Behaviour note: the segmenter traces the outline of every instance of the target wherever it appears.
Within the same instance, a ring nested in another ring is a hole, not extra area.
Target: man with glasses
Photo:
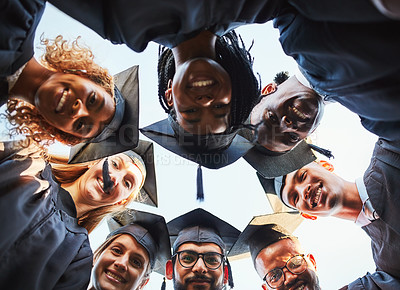
[[[253,263],[258,275],[264,280],[263,289],[320,289],[318,277],[316,271],[316,263],[312,254],[306,254],[303,250],[299,241],[291,232],[301,223],[302,219],[298,212],[285,212],[255,217],[241,234],[239,238],[230,251],[228,256],[237,258],[242,257],[244,253],[250,252]]]
[[[219,290],[224,289],[226,283],[233,289],[233,281],[229,263],[226,257],[226,249],[229,249],[239,236],[240,231],[229,224],[206,211],[202,209],[197,209],[176,218],[167,224],[170,236],[171,244],[173,244],[173,255],[171,260],[167,261],[166,266],[166,276],[169,280],[173,280],[174,290],[193,289],[198,289]]]

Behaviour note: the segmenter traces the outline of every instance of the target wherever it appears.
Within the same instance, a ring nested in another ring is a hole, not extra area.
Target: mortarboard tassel
[[[204,201],[204,197],[203,184],[202,172],[201,165],[198,165],[197,174],[197,200],[201,201],[200,202]]]
[[[330,159],[330,158],[334,158],[334,157],[331,151],[327,149],[322,148],[313,144],[308,144],[311,148],[312,149],[320,153],[321,154],[325,155],[326,157]]]
[[[231,267],[229,262],[227,258],[226,261],[226,262],[228,270],[228,284],[230,287],[231,290],[234,286],[234,284],[233,280]]]
[[[162,283],[161,290],[165,290],[166,288],[166,281],[164,276],[163,278],[163,282]]]
[[[114,185],[109,174],[108,162],[108,158],[106,158],[103,164],[102,170],[103,180],[103,189],[105,193],[108,193],[111,188],[112,190],[113,185]]]

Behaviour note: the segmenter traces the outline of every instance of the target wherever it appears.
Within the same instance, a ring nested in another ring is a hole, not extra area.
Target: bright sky
[[[135,203],[130,206],[134,208],[153,212],[164,216],[167,221],[198,207],[201,207],[229,222],[240,230],[244,229],[253,216],[271,213],[266,197],[252,167],[242,160],[220,170],[203,169],[205,201],[201,203],[196,201],[196,164],[174,155],[155,144],[155,153],[159,207],[155,208]],[[295,232],[307,252],[312,253],[316,259],[320,282],[323,289],[337,289],[351,282],[368,271],[373,273],[375,268],[372,258],[369,238],[360,228],[351,222],[332,218],[320,218],[316,221],[304,221]],[[143,127],[166,117],[158,102],[157,91],[157,63],[158,45],[151,43],[143,53],[135,53],[123,45],[115,46],[54,8],[49,3],[37,31],[37,36],[53,38],[60,34],[67,39],[73,39],[82,35],[82,41],[92,49],[98,63],[107,68],[114,74],[136,64],[140,65],[140,126]],[[335,173],[351,181],[363,174],[369,163],[374,143],[377,138],[361,127],[358,117],[339,105],[331,104],[326,107],[323,122],[312,137],[314,143],[322,147],[331,149],[336,158],[331,161],[335,167]],[[278,41],[278,33],[272,26],[272,22],[262,25],[251,25],[237,29],[248,46],[254,38],[254,45],[251,51],[255,59],[254,68],[261,76],[264,85],[271,81],[277,72],[286,70],[293,74],[296,70],[296,63],[284,54]],[[260,289],[261,281],[253,267],[252,261],[248,259],[231,262],[236,290]],[[108,227],[103,223],[90,237],[93,251],[103,241],[108,233]],[[150,282],[144,289],[160,289],[162,278],[159,274],[152,274]],[[68,147],[56,146],[53,150],[68,154]],[[39,49],[34,56],[39,57],[43,52]],[[167,289],[172,289],[172,282],[167,282]],[[36,47],[40,47],[36,39]]]

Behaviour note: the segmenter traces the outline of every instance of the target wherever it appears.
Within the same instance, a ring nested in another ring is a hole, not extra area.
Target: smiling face
[[[111,121],[115,112],[115,103],[113,97],[105,91],[102,87],[87,79],[73,74],[55,73],[45,82],[38,89],[35,96],[35,106],[40,113],[47,122],[60,130],[83,139],[95,137],[102,131],[103,127]]]
[[[172,92],[165,97],[169,106],[173,106],[176,112],[177,121],[186,131],[195,134],[223,133],[229,126],[232,91],[231,81],[227,72],[216,62],[207,58],[195,58],[185,62],[177,67],[172,83]]]
[[[149,266],[149,257],[147,252],[144,247],[137,242],[131,235],[123,234],[110,243],[95,262],[92,274],[92,284],[96,290],[127,289],[139,289],[147,283],[148,279],[146,273]]]
[[[304,258],[307,263],[307,269],[300,274],[292,274],[285,266],[287,261],[292,257],[303,254],[302,250],[298,241],[286,238],[272,244],[260,251],[255,260],[255,268],[261,279],[264,278],[267,273],[275,268],[283,268],[284,276],[285,279],[283,285],[277,289],[281,290],[288,289],[306,289],[313,290],[320,289],[316,270],[315,261],[312,255],[304,256]]]
[[[195,289],[214,290],[221,290],[227,282],[226,270],[226,266],[222,263],[220,267],[214,270],[208,269],[205,265],[203,259],[199,257],[199,258],[194,266],[190,268],[183,268],[176,257],[174,265],[170,260],[167,264],[166,271],[168,279],[173,278],[174,282],[174,290],[191,290]],[[217,245],[213,243],[204,243],[198,244],[189,242],[183,244],[178,248],[177,252],[187,250],[193,251],[199,253],[215,252],[222,254],[221,248]]]
[[[315,162],[311,162],[311,163],[294,172],[288,174],[286,177],[285,185],[282,191],[282,199],[285,203],[294,207],[303,212],[319,216],[330,216],[335,214],[341,210],[343,205],[344,180],[338,176],[334,174]]]
[[[256,125],[260,124],[258,127],[258,143],[270,150],[281,152],[287,151],[291,149],[304,138],[311,134],[319,122],[322,116],[323,105],[322,100],[313,90],[304,86],[293,76],[278,86],[276,91],[263,97],[259,103],[253,109],[251,115],[251,124]]]
[[[109,173],[113,186],[107,193],[103,191],[104,186],[103,177],[103,168],[104,159],[89,168],[77,181],[77,191],[79,194],[79,202],[83,203],[91,207],[96,208],[102,206],[111,205],[122,201],[130,196],[142,184],[144,176],[138,168],[127,155],[121,153],[112,156],[108,158],[109,166]]]

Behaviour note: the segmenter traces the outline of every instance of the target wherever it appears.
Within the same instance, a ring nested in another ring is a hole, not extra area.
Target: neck
[[[209,58],[215,60],[215,44],[217,36],[209,31],[202,31],[196,36],[179,44],[179,45],[171,49],[174,55],[175,63],[176,67],[188,60],[199,57],[204,57]]]
[[[28,62],[14,86],[10,93],[10,97],[16,97],[30,103],[30,104],[35,105],[34,100],[38,88],[52,75],[56,73],[49,70],[36,61],[36,60],[33,56]]]
[[[342,205],[343,205],[339,212],[333,215],[334,216],[340,218],[349,220],[356,221],[357,218],[359,214],[362,209],[362,202],[356,185],[355,182],[351,182],[345,181],[344,188],[344,192],[342,201]]]
[[[72,198],[74,202],[76,208],[77,214],[77,218],[79,218],[84,214],[91,210],[93,208],[88,205],[87,205],[80,199],[78,194],[79,190],[78,185],[78,180],[75,181],[71,183],[67,183],[61,184],[61,187],[67,191],[68,191]]]

